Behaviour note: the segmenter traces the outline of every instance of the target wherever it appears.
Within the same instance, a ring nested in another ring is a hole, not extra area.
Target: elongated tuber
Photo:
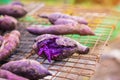
[[[12,61],[2,65],[1,68],[2,69],[7,70],[11,72],[20,76],[22,76],[31,80],[36,80],[44,78],[46,76],[51,75],[50,71],[49,73],[47,69],[43,67],[40,63],[34,60],[26,59],[22,59],[24,60]]]
[[[34,49],[36,53],[40,56],[48,59],[49,62],[51,62],[51,60],[61,60],[69,57],[72,56],[73,53],[86,54],[89,52],[89,48],[86,46],[85,46],[74,40],[66,37],[53,35],[49,34],[43,34],[45,35],[38,36],[35,41],[36,41],[34,45],[33,46],[33,51]]]
[[[46,34],[54,34],[58,35],[71,34],[87,35],[94,35],[94,32],[92,32],[91,28],[86,25],[82,24],[75,25],[69,24],[65,24],[67,25],[54,25],[47,27],[46,27],[42,25],[33,25],[27,28],[27,32],[28,31],[33,34],[37,35]]]
[[[15,50],[18,45],[20,41],[20,32],[16,30],[11,31],[13,32],[8,33],[3,36],[3,40],[2,44],[0,48],[0,61],[1,61],[8,57],[8,55],[9,57],[11,53]]]
[[[82,17],[72,16],[58,12],[54,12],[56,13],[53,13],[49,15],[44,14],[40,15],[38,15],[42,18],[46,18],[53,24],[55,24],[55,21],[60,18],[69,19],[73,20],[81,24],[88,24],[88,22]]]

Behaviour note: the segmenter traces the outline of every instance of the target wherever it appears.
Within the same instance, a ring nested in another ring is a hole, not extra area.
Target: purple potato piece
[[[2,61],[10,56],[11,54],[17,47],[20,42],[20,32],[16,30],[11,31],[13,32],[8,33],[3,36],[3,40],[2,44],[0,48],[0,61]]]
[[[0,15],[7,15],[12,16],[16,18],[20,18],[26,15],[27,13],[27,11],[23,6],[19,5],[3,5],[5,6],[0,6]]]
[[[27,31],[35,35],[48,34],[62,35],[67,34],[72,34],[87,35],[94,35],[94,32],[92,32],[91,28],[86,25],[82,24],[75,25],[69,24],[65,24],[67,25],[52,25],[48,27],[46,27],[42,25],[33,25],[27,28]]]
[[[44,34],[42,35],[37,37],[35,40],[36,41],[33,46],[33,51],[34,49],[36,53],[40,56],[48,59],[49,62],[51,62],[51,60],[61,60],[69,57],[72,56],[73,53],[86,54],[89,52],[89,48],[86,46],[85,46],[74,40],[66,37],[54,35],[48,34]]]
[[[0,78],[4,78],[2,79],[8,80],[30,80],[26,78],[24,78],[22,77],[12,73],[6,70],[4,70],[0,69]],[[0,80],[1,80],[1,79],[0,79]]]
[[[83,24],[87,25],[89,23],[82,17],[72,16],[58,12],[54,12],[56,13],[53,13],[49,15],[43,14],[39,16],[42,18],[46,18],[53,24],[55,24],[55,21],[60,18],[69,19],[73,20],[81,24]]]
[[[0,19],[0,30],[12,30],[16,28],[14,27],[16,27],[18,22],[17,21],[16,19],[10,16],[4,15],[6,16],[1,16]]]
[[[69,19],[60,18],[58,19],[53,23],[56,25],[60,25],[61,24],[65,25],[66,24],[71,24],[75,26],[78,24],[76,21]]]
[[[38,62],[34,60],[26,59],[22,59],[24,60],[12,61],[11,61],[7,63],[2,65],[1,68],[2,69],[7,70],[17,75],[27,78],[31,80],[36,80],[41,79],[49,75],[51,75],[51,73]]]

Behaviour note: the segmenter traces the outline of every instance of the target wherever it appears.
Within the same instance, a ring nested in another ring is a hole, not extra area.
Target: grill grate
[[[85,17],[89,22],[89,26],[93,29],[96,34],[96,36],[88,36],[70,35],[62,35],[65,36],[72,38],[76,40],[84,45],[89,46],[91,50],[90,50],[89,54],[85,55],[79,55],[75,53],[74,55],[69,58],[65,59],[62,61],[58,62],[54,62],[54,61],[50,63],[46,60],[45,60],[37,55],[38,54],[32,54],[31,49],[32,51],[32,46],[34,43],[34,38],[37,36],[28,33],[25,29],[28,25],[24,23],[20,23],[18,29],[21,33],[22,36],[21,39],[20,45],[15,52],[8,60],[8,61],[15,60],[24,59],[22,58],[34,59],[38,61],[44,65],[52,74],[52,76],[45,77],[45,79],[43,80],[88,80],[94,75],[97,63],[98,63],[100,58],[100,54],[104,49],[105,46],[107,46],[107,43],[111,36],[113,31],[114,31],[116,25],[118,20],[116,19],[119,19],[113,16],[109,16],[111,15],[106,16],[106,11],[105,13],[101,12],[97,12],[94,14],[89,11],[86,10],[82,13],[78,13],[81,15]],[[50,12],[55,12],[51,10],[53,10],[57,11],[55,9],[47,8],[45,6],[44,10],[37,11],[39,12],[37,13],[42,13],[46,12],[50,10]],[[38,19],[39,23],[49,23],[45,21],[47,20],[42,19]],[[105,18],[106,19],[108,19],[114,21],[111,23],[104,22]],[[61,7],[60,10],[62,10]],[[103,16],[98,16],[101,15]],[[58,11],[58,8],[57,9]]]

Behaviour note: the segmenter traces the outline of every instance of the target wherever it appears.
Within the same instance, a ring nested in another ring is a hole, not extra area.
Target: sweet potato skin
[[[69,19],[60,18],[58,19],[53,23],[56,25],[63,25],[61,24],[65,25],[68,24],[77,25],[78,23],[76,21]]]
[[[49,73],[47,69],[43,67],[40,63],[34,60],[22,59],[24,60],[12,61],[2,65],[1,68],[2,69],[7,70],[11,72],[20,76],[22,76],[31,80],[36,80],[44,78],[46,76],[51,75],[50,71]]]
[[[7,15],[12,16],[16,18],[20,18],[26,15],[27,13],[27,11],[23,6],[19,5],[3,5],[5,6],[0,6],[0,15]]]
[[[64,35],[67,34],[72,34],[87,35],[94,35],[94,32],[92,32],[91,27],[90,29],[87,25],[81,24],[75,25],[69,24],[65,24],[67,25],[54,25],[47,27],[45,27],[41,25],[35,25],[28,27],[27,26],[27,31],[31,33],[36,35],[47,34]]]
[[[18,22],[17,21],[16,19],[10,16],[4,15],[6,16],[1,16],[0,19],[0,30],[4,30],[4,31],[8,30],[12,30],[16,28],[14,27],[16,27]]]
[[[2,78],[8,80],[30,80],[26,78],[24,78],[22,77],[14,74],[6,70],[4,70],[0,69],[0,78]]]
[[[20,41],[20,32],[16,30],[14,30],[10,33],[8,33],[3,36],[3,40],[2,44],[0,48],[0,61],[1,61],[10,56],[13,51],[15,50],[18,45]]]

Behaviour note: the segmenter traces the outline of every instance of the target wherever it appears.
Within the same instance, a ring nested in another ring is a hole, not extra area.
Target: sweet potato
[[[21,5],[17,5],[13,4],[15,5],[8,5],[0,6],[0,15],[7,15],[12,16],[16,18],[20,18],[26,15],[27,13],[26,9],[22,6]]]
[[[69,24],[65,24],[67,25],[54,25],[47,27],[42,26],[44,25],[34,25],[27,28],[27,31],[31,33],[36,35],[47,34],[54,34],[58,35],[71,34],[87,35],[94,35],[94,32],[91,31],[93,30],[89,29],[91,28],[86,25],[82,24],[75,25]]]
[[[88,47],[83,45],[76,41],[67,37],[59,36],[48,34],[43,34],[45,35],[38,36],[35,41],[36,41],[34,45],[33,46],[33,50],[40,56],[48,59],[49,62],[51,62],[51,60],[60,60],[70,57],[73,53],[86,54],[89,52],[89,48]]]
[[[3,36],[3,40],[2,44],[0,48],[0,61],[1,61],[8,57],[8,55],[9,57],[11,53],[15,50],[18,45],[20,41],[20,35],[19,31],[15,30],[10,33],[8,33]]]
[[[0,78],[1,78],[8,80],[29,80],[27,79],[22,77],[12,73],[6,70],[4,70],[0,69]],[[0,80],[1,80],[2,79],[0,79]]]
[[[58,12],[54,13],[53,13],[49,15],[44,14],[40,15],[38,15],[42,18],[46,18],[53,24],[55,24],[55,21],[60,18],[69,19],[74,20],[79,23],[82,24],[88,24],[88,22],[82,17],[72,16]]]
[[[12,61],[11,61],[7,63],[2,65],[1,68],[2,69],[7,70],[11,72],[20,76],[22,76],[31,80],[36,80],[44,78],[46,76],[51,75],[50,71],[49,73],[47,69],[43,67],[40,63],[34,60],[26,59],[22,59],[24,60]]]
[[[6,16],[1,16],[0,19],[0,30],[11,30],[15,29],[15,28],[17,25],[17,20],[15,18],[5,15]]]

